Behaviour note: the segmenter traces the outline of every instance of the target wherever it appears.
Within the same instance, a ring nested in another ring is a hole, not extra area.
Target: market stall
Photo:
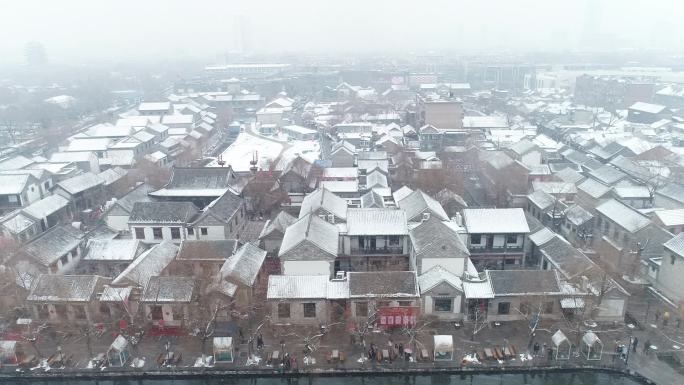
[[[569,359],[571,352],[571,345],[572,345],[565,335],[560,329],[552,335],[552,341],[555,347],[554,359],[559,360],[565,360]]]
[[[434,361],[448,361],[453,360],[453,335],[434,335]]]
[[[106,353],[108,362],[110,366],[124,366],[128,360],[130,356],[129,343],[125,337],[121,335],[118,335],[109,348]]]
[[[582,338],[581,347],[581,351],[587,360],[600,360],[602,355],[603,345],[601,341],[595,333],[588,331]]]
[[[232,337],[214,337],[213,341],[213,345],[214,361],[217,363],[224,362],[233,363],[234,355],[232,341]]]

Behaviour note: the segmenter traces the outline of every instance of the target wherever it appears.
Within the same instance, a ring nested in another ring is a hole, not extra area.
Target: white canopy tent
[[[600,360],[602,355],[603,344],[596,334],[591,331],[587,331],[582,338],[581,346],[581,350],[587,360]]]
[[[15,365],[17,362],[17,351],[16,353],[17,342],[12,340],[2,340],[0,343],[0,364],[7,365]]]
[[[129,343],[127,339],[122,335],[118,335],[112,343],[107,351],[107,357],[110,366],[124,366],[130,356]]]
[[[434,335],[434,361],[448,361],[453,360],[453,335]]]
[[[572,345],[568,339],[562,331],[558,330],[557,332],[552,335],[552,341],[555,346],[555,360],[565,360],[569,359],[571,351],[571,345]]]

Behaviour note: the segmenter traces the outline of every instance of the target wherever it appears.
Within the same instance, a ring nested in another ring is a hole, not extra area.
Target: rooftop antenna
[[[258,161],[258,151],[254,151],[252,155],[252,160],[250,160],[250,170],[252,173],[256,173],[258,169],[257,165]]]
[[[222,155],[221,153],[218,157],[218,159],[217,163],[222,167],[226,164],[226,161],[222,159]]]

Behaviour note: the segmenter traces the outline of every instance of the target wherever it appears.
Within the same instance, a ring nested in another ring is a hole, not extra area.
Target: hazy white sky
[[[208,60],[219,57],[222,52],[236,48],[235,27],[236,15],[243,15],[248,49],[255,52],[399,52],[437,50],[527,51],[568,50],[582,49],[586,40],[603,47],[650,48],[680,50],[684,47],[684,0],[508,0],[299,0],[289,1],[267,0],[58,0],[0,0],[0,62],[16,63],[24,61],[24,47],[29,40],[41,41],[46,48],[50,62],[78,62],[181,57]]]

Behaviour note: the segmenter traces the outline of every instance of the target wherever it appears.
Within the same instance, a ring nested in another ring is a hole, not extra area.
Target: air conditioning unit
[[[344,280],[346,275],[345,271],[338,271],[337,273],[336,271],[335,278],[337,280]]]
[[[335,216],[332,214],[328,214],[328,222],[332,224],[335,224]]]

